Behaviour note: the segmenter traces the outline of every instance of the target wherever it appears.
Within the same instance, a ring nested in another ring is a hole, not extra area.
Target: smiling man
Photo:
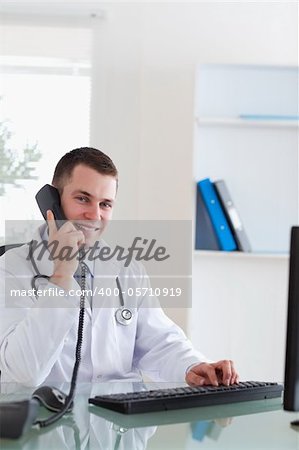
[[[49,231],[49,245],[54,242],[59,244],[55,248],[57,255],[65,248],[70,247],[76,250],[81,246],[87,249],[92,247],[97,243],[112,217],[112,213],[117,191],[117,171],[113,163],[107,156],[95,149],[83,148],[66,154],[58,163],[55,170],[52,183],[59,191],[61,199],[61,206],[65,216],[69,220],[61,228],[57,229],[52,210],[47,211]],[[69,289],[72,283],[72,278],[78,266],[77,258],[71,258],[67,261],[57,257],[54,261],[54,272],[50,280],[64,288]]]
[[[133,281],[135,290],[146,293],[142,296],[130,297],[130,309],[126,309],[122,296],[102,298],[100,303],[95,304],[92,298],[88,299],[85,312],[83,341],[78,380],[85,381],[126,379],[141,380],[144,373],[155,381],[186,381],[189,385],[216,384],[222,383],[227,385],[238,382],[238,375],[231,360],[209,362],[200,352],[196,351],[181,329],[164,314],[157,299],[148,298],[150,282],[142,265],[134,260],[128,267],[118,261],[112,260],[105,264],[99,258],[86,262],[93,291],[107,286],[113,293],[121,278],[122,284],[120,291],[127,292]],[[48,249],[39,260],[28,259],[28,244],[9,251],[0,260],[1,281],[0,366],[3,381],[13,381],[32,386],[47,383],[70,381],[74,364],[80,297],[71,295],[72,287],[79,285],[74,279],[78,266],[78,258],[51,258]],[[73,150],[62,157],[55,170],[52,183],[59,191],[62,209],[67,221],[58,229],[52,210],[47,211],[47,223],[38,229],[34,240],[46,242],[49,247],[55,242],[55,252],[60,255],[66,247],[78,252],[82,249],[88,250],[97,244],[112,217],[118,186],[118,172],[111,159],[99,150],[87,147]],[[30,290],[32,278],[36,275],[36,271],[45,275],[38,286],[42,295],[35,297]],[[9,293],[16,289],[27,290],[28,295],[17,298]],[[53,288],[59,288],[63,295],[52,297]]]

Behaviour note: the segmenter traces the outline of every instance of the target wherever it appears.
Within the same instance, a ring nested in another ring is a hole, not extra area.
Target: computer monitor
[[[292,227],[291,234],[290,258],[289,267],[289,282],[288,303],[287,326],[287,335],[285,367],[284,403],[284,409],[290,411],[299,411],[299,227]]]

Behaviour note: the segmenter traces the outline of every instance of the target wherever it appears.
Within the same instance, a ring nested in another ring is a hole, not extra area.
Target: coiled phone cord
[[[87,268],[84,262],[80,258],[79,263],[81,271],[81,289],[80,306],[78,327],[76,348],[75,355],[75,362],[73,370],[71,384],[69,393],[65,399],[65,403],[62,409],[47,419],[43,420],[39,420],[35,421],[34,425],[39,425],[41,428],[46,427],[51,425],[60,419],[63,415],[67,413],[73,401],[75,393],[77,377],[80,364],[81,360],[81,354],[83,339],[84,318],[85,306],[86,275]]]

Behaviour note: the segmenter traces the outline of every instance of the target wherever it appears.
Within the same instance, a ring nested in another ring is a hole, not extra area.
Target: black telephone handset
[[[53,212],[58,228],[63,224],[63,221],[67,220],[62,210],[61,205],[60,196],[58,190],[54,187],[48,184],[44,185],[38,192],[35,197],[41,212],[45,220],[47,220],[47,215],[46,217],[47,210],[51,210]]]
[[[83,339],[84,316],[85,304],[86,270],[83,264],[81,266],[81,283],[82,293],[80,299],[80,305],[78,329],[75,358],[69,393],[67,395],[54,388],[44,386],[43,389],[45,390],[43,396],[35,390],[32,400],[0,403],[0,438],[9,438],[14,439],[18,438],[24,433],[33,425],[37,425],[42,428],[51,425],[57,421],[72,409],[76,386],[77,377],[81,359],[81,350]],[[47,219],[46,214],[48,210],[52,210],[58,228],[66,219],[61,208],[60,197],[58,190],[52,186],[47,184],[39,190],[36,196],[36,200],[45,220]],[[45,393],[53,395],[57,395],[58,391],[60,403],[55,402],[55,414],[45,419],[37,419],[38,411],[38,401],[52,411],[54,410],[52,402],[45,402]],[[37,274],[35,278],[43,275]]]
[[[84,317],[85,305],[85,294],[86,272],[85,266],[82,263],[81,268],[81,287],[82,291],[80,301],[79,322],[78,327],[76,349],[76,353],[71,382],[70,390],[68,395],[64,395],[64,406],[60,409],[52,416],[47,419],[37,420],[33,423],[43,428],[54,423],[67,413],[72,406],[76,387],[76,384],[81,357],[81,350],[83,338]],[[41,212],[45,220],[47,220],[47,210],[52,210],[58,229],[67,220],[61,207],[60,195],[56,188],[46,183],[38,192],[35,197]]]

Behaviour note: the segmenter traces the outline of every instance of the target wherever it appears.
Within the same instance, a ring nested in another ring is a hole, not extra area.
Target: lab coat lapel
[[[93,304],[95,309],[104,308],[117,308],[120,306],[119,301],[119,296],[117,292],[116,278],[119,274],[120,268],[118,262],[114,260],[103,261],[96,257],[94,267],[94,295]]]

